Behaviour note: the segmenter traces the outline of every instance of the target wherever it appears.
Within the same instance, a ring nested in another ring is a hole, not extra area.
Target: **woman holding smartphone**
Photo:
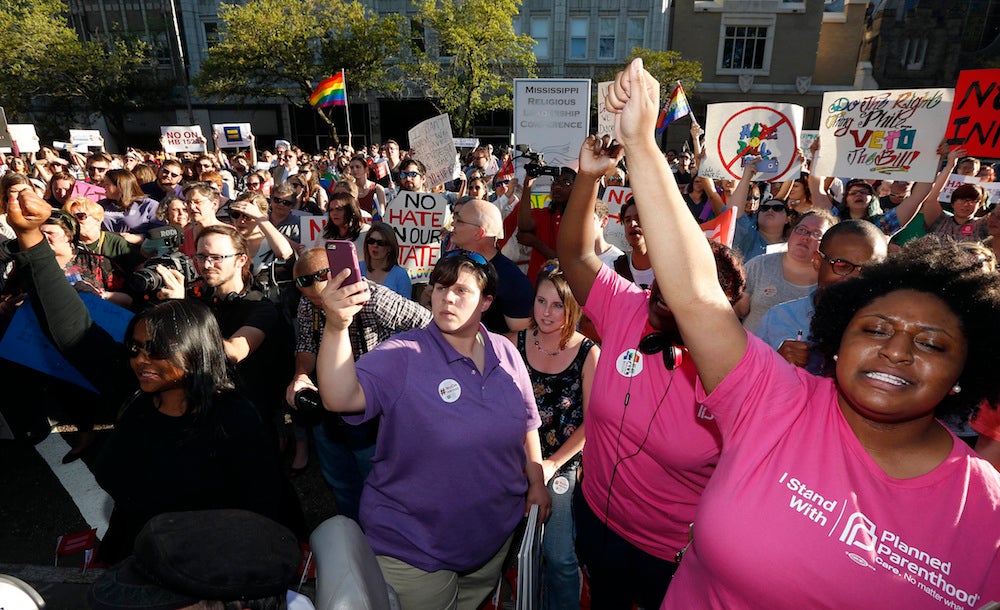
[[[398,334],[354,363],[347,327],[368,297],[367,283],[342,284],[352,271],[347,269],[331,278],[322,296],[327,321],[318,355],[318,387],[327,410],[359,414],[344,417],[351,424],[381,416],[376,451],[361,499],[361,522],[385,576],[398,594],[403,608],[477,608],[495,584],[515,529],[531,504],[539,504],[541,520],[547,519],[552,504],[543,477],[538,429],[540,423],[528,373],[515,347],[502,336],[489,333],[480,321],[496,295],[496,271],[479,253],[456,250],[440,259],[431,274],[433,320],[428,327]]]

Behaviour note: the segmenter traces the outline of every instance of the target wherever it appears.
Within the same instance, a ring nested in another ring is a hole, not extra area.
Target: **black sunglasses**
[[[759,212],[770,211],[781,212],[788,213],[788,209],[786,205],[782,203],[766,203],[759,206]]]
[[[382,247],[387,247],[389,244],[389,242],[384,240],[372,238],[369,238],[364,242],[369,245],[376,245]]]
[[[278,203],[290,207],[294,206],[296,202],[293,200],[279,198],[276,197],[271,199],[274,203]]]
[[[328,267],[314,273],[302,276],[296,277],[294,281],[299,288],[307,288],[314,285],[318,281],[326,281],[330,272]]]
[[[455,249],[457,250],[452,250],[445,254],[445,258],[449,258],[455,256],[461,256],[478,266],[486,267],[489,263],[481,254],[467,250]]]
[[[130,339],[126,341],[125,346],[129,358],[134,358],[138,357],[140,353],[145,353],[150,360],[164,360],[169,359],[169,355],[158,352],[153,346],[151,341],[138,342]]]
[[[247,217],[247,214],[232,209],[229,213],[230,218],[233,220],[240,220],[245,217]]]

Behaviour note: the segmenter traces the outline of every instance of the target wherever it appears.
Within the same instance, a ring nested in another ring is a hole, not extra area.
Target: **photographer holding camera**
[[[556,244],[559,228],[576,176],[576,171],[569,167],[549,167],[545,166],[541,155],[521,146],[522,156],[529,158],[530,162],[525,165],[526,174],[521,198],[518,207],[518,228],[517,239],[520,244],[531,247],[532,251],[527,274],[528,278],[536,278],[542,266],[547,260],[556,258]],[[536,179],[544,174],[553,177],[549,193],[551,200],[546,209],[532,209],[531,202],[532,189]]]

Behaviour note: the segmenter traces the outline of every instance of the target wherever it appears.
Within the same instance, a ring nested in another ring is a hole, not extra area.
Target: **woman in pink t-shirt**
[[[913,242],[881,263],[865,266],[860,277],[829,288],[817,305],[811,335],[836,372],[833,378],[816,377],[791,366],[742,328],[715,279],[714,262],[699,226],[692,222],[654,138],[659,86],[636,59],[616,80],[607,97],[607,107],[617,114],[615,130],[627,153],[640,212],[659,219],[666,230],[647,241],[655,272],[665,287],[662,297],[672,312],[700,377],[699,398],[714,415],[724,442],[718,466],[703,495],[695,517],[694,538],[661,608],[980,608],[1000,599],[1000,475],[937,420],[936,416],[970,410],[983,399],[1000,397],[1000,380],[994,371],[1000,343],[1000,278],[953,244],[930,237]],[[596,153],[616,157],[623,153],[616,145]]]

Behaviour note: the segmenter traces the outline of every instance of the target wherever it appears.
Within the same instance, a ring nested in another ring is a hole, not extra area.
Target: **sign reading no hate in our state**
[[[955,89],[955,101],[952,107],[945,136],[949,144],[962,146],[971,156],[997,157],[1000,153],[1000,69],[961,71]]]

